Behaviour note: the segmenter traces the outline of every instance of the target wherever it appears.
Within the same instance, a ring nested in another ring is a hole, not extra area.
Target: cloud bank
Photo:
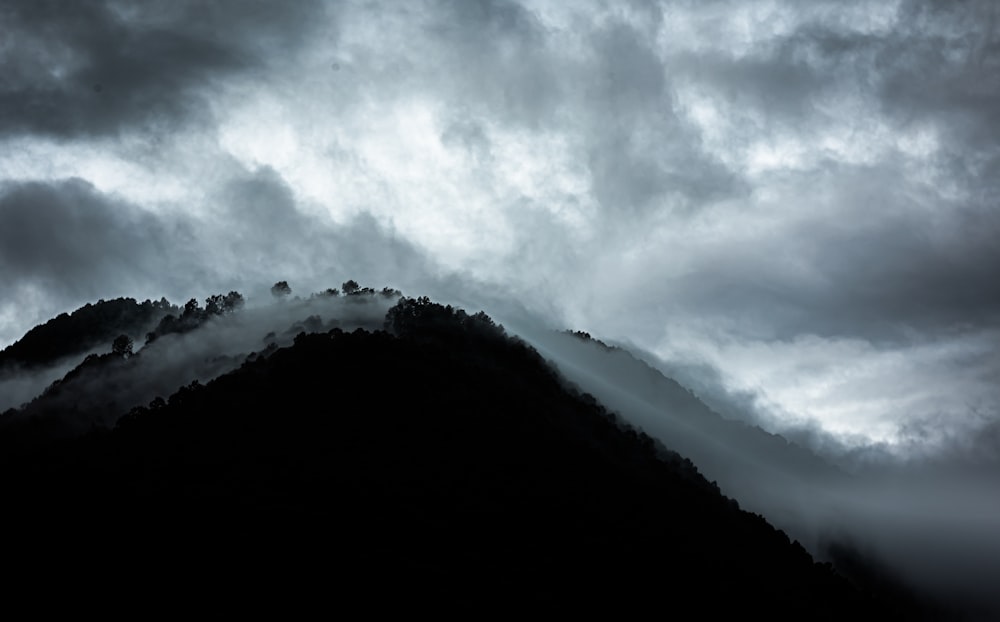
[[[313,292],[351,278],[451,300],[470,297],[519,303],[559,324],[639,345],[674,366],[709,369],[725,392],[749,396],[762,421],[829,432],[855,444],[878,442],[901,453],[981,444],[998,419],[997,361],[1000,327],[997,185],[1000,36],[991,2],[631,2],[622,4],[484,1],[471,2],[364,2],[232,3],[6,2],[0,12],[12,40],[0,50],[0,256],[0,343],[11,343],[36,322],[101,296],[182,297],[236,289],[247,292],[286,278]]]

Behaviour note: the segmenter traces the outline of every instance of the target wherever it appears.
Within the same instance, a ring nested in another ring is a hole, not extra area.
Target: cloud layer
[[[912,449],[921,443],[945,447],[995,427],[1000,394],[995,383],[1000,330],[997,183],[1000,166],[1000,35],[992,2],[638,2],[617,4],[494,1],[469,2],[203,3],[8,2],[0,12],[13,41],[0,51],[6,70],[0,84],[0,281],[9,294],[0,300],[0,343],[10,343],[37,321],[98,297],[121,295],[178,299],[237,288],[250,294],[282,278],[310,292],[351,278],[452,299],[514,300],[560,324],[637,344],[673,364],[712,369],[721,391],[750,397],[761,418]]]

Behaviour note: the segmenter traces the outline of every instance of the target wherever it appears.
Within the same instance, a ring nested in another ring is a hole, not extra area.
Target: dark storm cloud
[[[297,294],[307,295],[352,279],[374,287],[408,285],[421,288],[420,293],[445,294],[455,288],[443,285],[442,272],[425,253],[363,212],[340,224],[303,212],[286,181],[272,169],[265,167],[235,176],[214,198],[215,213],[202,218],[155,215],[125,201],[100,192],[80,178],[50,182],[16,182],[0,186],[0,285],[8,294],[1,312],[20,302],[18,326],[30,325],[97,299],[121,296],[158,298],[164,296],[175,301],[236,289],[251,295],[264,293],[277,280],[290,280]],[[3,336],[3,344],[21,338],[23,329]],[[31,298],[32,307],[22,304]]]
[[[146,139],[148,130],[196,119],[240,137],[209,153],[189,153],[177,138],[173,157],[195,161],[178,175],[215,169],[213,159],[236,158],[240,171],[182,180],[208,199],[185,218],[200,244],[198,283],[226,288],[303,276],[310,285],[336,285],[342,277],[393,284],[440,272],[426,248],[450,249],[449,266],[470,266],[470,276],[516,291],[536,291],[539,284],[570,297],[567,307],[592,300],[596,316],[617,317],[632,336],[659,340],[665,312],[737,328],[743,338],[792,339],[799,335],[859,338],[875,343],[908,339],[910,328],[930,335],[997,325],[995,192],[1000,162],[995,156],[996,27],[989,3],[907,3],[887,17],[862,5],[771,5],[775,19],[748,19],[739,3],[671,3],[661,10],[640,3],[599,11],[494,1],[396,5],[375,3],[101,4],[16,3],[3,10],[16,42],[5,49],[4,97],[18,105],[3,107],[7,131],[78,139],[109,131]],[[754,163],[750,148],[773,140],[800,146],[764,164]],[[407,210],[446,208],[453,227],[439,233]],[[893,143],[927,131],[928,152],[910,153]],[[494,229],[512,238],[492,246],[460,243]],[[121,98],[109,79],[95,92],[95,71],[118,76],[131,95]],[[510,184],[503,171],[530,171],[537,163],[548,169]],[[477,205],[470,219],[440,194]],[[346,192],[314,182],[328,170]],[[346,157],[326,160],[328,134]],[[716,109],[701,119],[694,92]],[[443,149],[441,171],[422,150]],[[510,160],[537,154],[540,147],[551,151],[524,165]],[[163,170],[147,153],[139,166]],[[693,242],[672,232],[691,229]],[[255,114],[275,122],[254,126]]]
[[[650,42],[633,28],[623,24],[615,24],[605,29],[597,32],[592,39],[592,52],[596,58],[596,73],[595,78],[599,97],[595,103],[607,106],[613,119],[624,114],[632,114],[641,109],[659,109],[664,105],[663,96],[668,86],[662,61],[650,46]]]
[[[825,274],[830,281],[843,286],[826,290],[814,301],[814,309],[825,308],[840,313],[846,322],[854,321],[859,326],[881,323],[887,327],[906,325],[922,330],[996,325],[1000,320],[1000,294],[994,284],[1000,282],[1000,247],[995,243],[1000,229],[1000,215],[962,215],[954,225],[959,231],[943,239],[911,221],[887,222],[877,229],[835,233],[824,239],[829,249],[840,249],[839,253],[830,252],[826,258]]]
[[[533,14],[517,3],[503,0],[443,0],[432,4],[432,32],[448,35],[464,42],[470,49],[477,48],[483,49],[484,35],[492,35],[489,42],[494,43],[498,39],[507,39],[522,46],[532,43],[542,43],[543,28]]]
[[[487,164],[492,157],[491,150],[491,144],[482,123],[472,119],[457,118],[449,123],[440,136],[443,145],[450,147],[461,147],[469,156],[471,160],[480,165]]]
[[[411,243],[380,224],[368,212],[362,212],[339,224],[317,215],[304,212],[292,189],[283,177],[270,167],[262,167],[231,179],[216,198],[217,212],[208,219],[204,236],[213,249],[210,255],[215,270],[219,275],[238,274],[244,283],[251,286],[278,280],[296,281],[316,291],[329,287],[339,287],[342,281],[352,278],[372,286],[395,285],[404,282],[429,284],[438,272],[433,261]]]
[[[538,128],[551,122],[558,113],[564,94],[564,73],[568,68],[551,47],[544,28],[533,14],[516,3],[494,0],[450,1],[431,3],[421,17],[423,39],[417,46],[429,45],[431,56],[423,58],[420,74],[426,73],[424,86],[433,86],[449,96],[450,102],[458,108],[471,108],[474,113],[494,117],[499,114],[508,122]]]
[[[65,138],[111,134],[138,128],[148,131],[168,131],[178,124],[207,118],[211,113],[204,91],[216,81],[269,63],[271,55],[279,55],[279,62],[287,62],[290,49],[297,45],[318,8],[315,2],[297,2],[286,5],[266,2],[167,2],[124,4],[91,1],[67,2],[29,0],[9,3],[0,9],[0,18],[9,41],[0,54],[5,73],[0,79],[0,134],[41,134]]]
[[[699,54],[687,54],[671,59],[671,67],[686,77],[697,80],[716,89],[716,94],[732,105],[767,111],[769,118],[780,118],[787,122],[810,116],[815,112],[816,98],[820,97],[831,82],[831,75],[812,65],[806,60],[779,49],[745,57],[734,57],[723,51],[711,51]]]
[[[737,151],[762,132],[774,132],[805,145],[806,167],[782,171],[779,164],[770,180],[723,168],[709,175],[705,160],[680,174],[679,188],[703,176],[705,188],[718,188],[728,172],[735,188],[764,189],[775,179],[786,184],[788,223],[773,235],[744,237],[714,249],[711,244],[692,253],[697,267],[677,280],[659,279],[690,312],[729,316],[739,308],[739,320],[755,337],[786,338],[799,334],[852,335],[874,340],[898,339],[905,328],[934,332],[996,325],[1000,318],[1000,300],[993,285],[1000,277],[1000,254],[994,241],[1000,225],[995,199],[1000,168],[1000,37],[997,8],[989,2],[948,3],[906,2],[895,15],[893,25],[885,31],[855,32],[823,10],[812,16],[809,7],[788,11],[801,22],[789,31],[762,39],[738,54],[723,45],[681,53],[668,58],[668,69],[688,86],[706,91],[723,110],[744,119],[731,133],[729,146]],[[595,169],[595,194],[609,204],[634,200],[640,195],[655,196],[671,183],[667,167],[643,168],[653,160],[631,162],[621,143],[596,152],[614,164]],[[874,162],[850,164],[820,154],[820,137],[843,126],[856,125],[846,148],[864,144],[864,131],[878,132],[903,138],[929,132],[934,141],[931,156],[913,156],[891,147]],[[694,187],[687,196],[717,198]],[[628,191],[608,192],[618,182]],[[761,209],[750,200],[743,210]]]
[[[734,200],[741,219],[761,210],[754,193],[780,183],[789,223],[772,236],[734,236],[733,242],[689,248],[683,260],[694,265],[680,279],[664,277],[651,257],[637,297],[656,309],[658,300],[672,299],[698,317],[710,312],[752,326],[751,335],[782,338],[802,334],[857,336],[875,340],[897,339],[906,328],[944,332],[959,324],[993,323],[998,303],[988,283],[995,278],[996,253],[989,241],[995,220],[986,189],[994,185],[991,146],[960,141],[962,135],[990,136],[999,125],[993,117],[996,90],[989,69],[994,27],[986,4],[932,7],[909,2],[882,27],[807,6],[779,7],[791,27],[758,25],[756,42],[742,47],[721,31],[689,51],[666,51],[656,29],[673,18],[655,13],[631,21],[614,12],[591,21],[582,10],[569,19],[572,37],[517,3],[473,2],[420,4],[413,19],[422,34],[385,53],[411,62],[408,92],[443,97],[458,120],[445,121],[444,141],[475,153],[482,164],[494,155],[489,135],[524,127],[570,136],[589,173],[589,192],[602,208],[594,215],[608,234],[624,226],[619,239],[604,239],[610,247],[634,246],[632,223],[670,212],[682,220],[718,201]],[[927,162],[891,147],[861,163],[841,162],[821,146],[824,133],[840,131],[845,150],[863,146],[883,126],[905,138],[920,119],[943,141]],[[804,145],[806,162],[788,171],[775,164],[771,178],[757,177],[732,155],[773,134]],[[708,93],[724,122],[736,119],[726,140],[709,148],[703,131],[679,102],[690,88]],[[933,186],[940,181],[980,193],[965,199],[945,198],[949,190]],[[525,231],[544,231],[547,239],[567,239],[554,221]],[[953,61],[951,48],[969,47],[976,62]],[[905,169],[908,165],[930,165],[927,179]],[[564,264],[555,246],[546,263],[550,267]],[[906,208],[914,198],[927,199],[919,209]],[[940,210],[927,207],[940,191]],[[526,233],[519,250],[533,246]],[[817,213],[797,224],[801,213]]]
[[[191,252],[192,233],[185,227],[163,221],[135,206],[101,193],[87,182],[78,178],[59,181],[6,183],[0,187],[0,283],[6,291],[17,291],[19,287],[34,286],[44,290],[48,296],[76,300],[111,296],[137,288],[144,290],[146,281],[168,282],[182,276],[171,271],[184,261],[176,261]]]
[[[904,3],[903,38],[890,38],[879,47],[875,60],[880,76],[878,85],[883,104],[890,114],[906,119],[928,119],[951,128],[957,139],[968,142],[970,147],[996,149],[996,139],[1000,130],[1000,27],[997,4],[988,1],[945,3],[924,0]]]
[[[594,196],[615,217],[622,211],[645,211],[679,204],[686,208],[697,207],[709,201],[743,190],[736,176],[717,160],[702,149],[700,132],[675,108],[674,86],[668,78],[669,68],[653,47],[655,41],[625,23],[613,23],[591,34],[588,44],[592,58],[586,70],[592,72],[583,91],[576,94],[587,116],[588,156]]]
[[[232,180],[224,188],[219,202],[222,209],[220,226],[230,233],[222,239],[229,242],[232,252],[237,255],[248,255],[254,252],[265,252],[271,248],[277,247],[288,253],[295,253],[311,235],[313,230],[308,219],[297,209],[293,192],[282,177],[270,167],[263,168]]]
[[[702,148],[700,132],[676,108],[669,66],[657,51],[654,37],[616,18],[603,25],[583,24],[579,33],[554,32],[533,13],[515,2],[485,2],[430,3],[417,21],[423,25],[423,37],[411,44],[412,52],[400,61],[412,66],[416,76],[403,76],[417,92],[434,91],[458,116],[501,122],[501,129],[525,128],[535,131],[564,133],[580,143],[580,157],[587,163],[591,176],[591,190],[613,220],[624,214],[642,215],[665,202],[674,207],[693,208],[712,200],[745,191],[738,177]]]
[[[715,78],[723,78],[730,94],[737,98],[750,92],[760,105],[778,113],[770,118],[790,118],[789,105],[800,111],[825,103],[819,97],[837,97],[844,93],[860,95],[872,103],[872,112],[877,112],[899,132],[912,132],[932,126],[942,138],[940,159],[950,160],[958,177],[980,177],[975,181],[989,183],[990,171],[983,170],[984,159],[996,167],[1000,129],[1000,26],[996,4],[988,1],[943,3],[915,0],[901,3],[893,29],[876,35],[848,32],[821,21],[811,21],[769,46],[767,50],[750,61],[737,61],[716,72]],[[739,67],[740,71],[728,71],[728,67]]]
[[[900,339],[908,328],[931,333],[961,328],[995,326],[1000,322],[1000,294],[993,284],[1000,281],[1000,249],[995,241],[1000,233],[1000,212],[967,209],[961,206],[941,205],[938,209],[953,213],[925,215],[920,204],[912,205],[883,187],[906,183],[889,168],[837,172],[841,180],[854,188],[842,197],[853,204],[834,218],[822,215],[787,226],[772,236],[717,247],[699,257],[702,269],[685,275],[671,285],[684,305],[695,311],[712,310],[722,316],[738,306],[742,320],[760,336],[786,338],[805,333],[827,336],[859,336],[876,341]],[[875,189],[867,197],[865,185]]]
[[[593,195],[607,211],[610,222],[629,214],[636,216],[677,206],[680,214],[691,212],[713,200],[721,199],[747,189],[744,183],[721,163],[699,150],[692,152],[685,151],[684,141],[698,142],[692,132],[682,126],[669,129],[658,127],[652,130],[638,126],[609,130],[592,144],[587,159],[591,175]],[[649,140],[658,134],[662,140]]]

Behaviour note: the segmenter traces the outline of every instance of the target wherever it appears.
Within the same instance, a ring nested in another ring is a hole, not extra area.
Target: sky
[[[0,0],[0,321],[0,347],[11,344],[38,322],[104,297],[168,298],[175,303],[237,288],[251,300],[282,279],[304,295],[348,280],[501,311],[511,304],[552,324],[628,345],[740,402],[770,429],[809,432],[845,446],[877,446],[897,455],[959,454],[992,462],[1000,456],[1000,125],[1000,6],[990,1],[757,1],[595,2],[523,1],[159,2]]]

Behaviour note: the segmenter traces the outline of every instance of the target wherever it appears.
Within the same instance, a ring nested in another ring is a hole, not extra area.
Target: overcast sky
[[[906,448],[975,446],[992,456],[1000,439],[1000,33],[995,2],[703,1],[590,3],[553,1],[329,2],[116,2],[0,0],[0,346],[10,344],[36,323],[99,298],[166,296],[175,302],[236,288],[251,297],[281,279],[303,294],[353,278],[369,286],[392,285],[411,295],[517,300],[560,325],[635,344],[669,361],[715,370],[725,387],[778,420],[816,427],[848,439]]]

